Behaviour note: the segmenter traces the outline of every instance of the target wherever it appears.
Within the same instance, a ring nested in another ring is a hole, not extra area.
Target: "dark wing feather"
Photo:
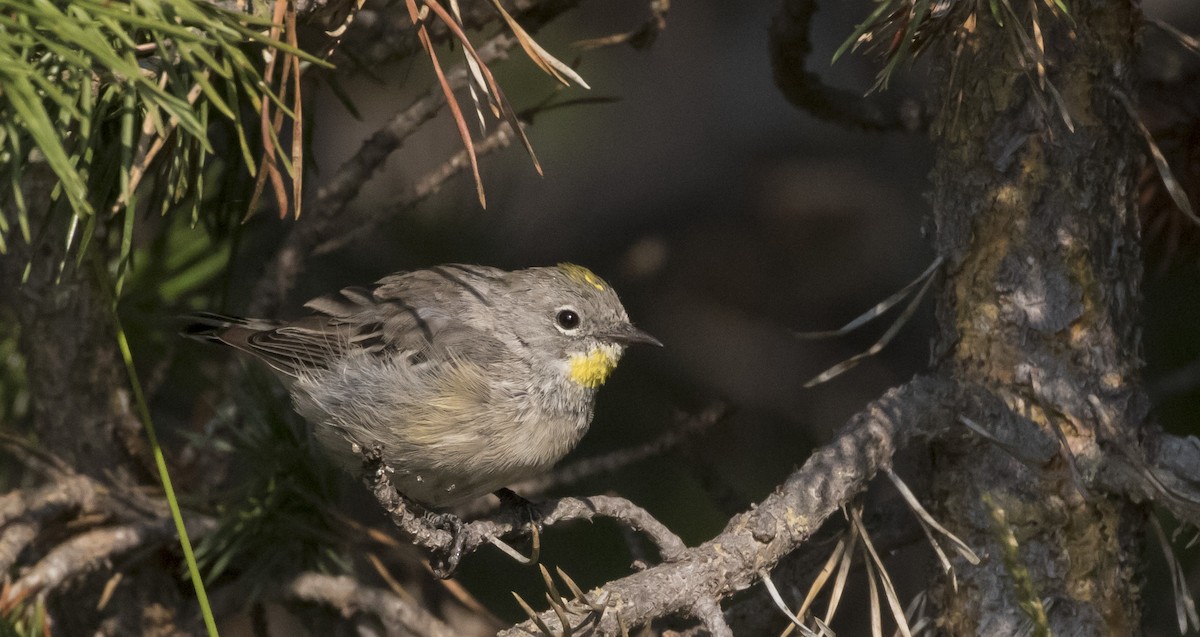
[[[457,303],[489,303],[481,284],[499,281],[506,273],[498,269],[480,266],[445,265],[427,269],[390,275],[378,281],[373,288],[349,287],[336,293],[312,299],[304,305],[315,314],[293,321],[285,322],[242,318],[206,313],[190,315],[192,322],[184,331],[185,336],[225,344],[254,355],[284,374],[296,377],[307,370],[327,368],[331,362],[358,350],[382,356],[405,355],[416,365],[427,358],[437,335],[441,347],[477,339],[495,340],[482,331],[467,328],[458,320]]]
[[[185,316],[190,322],[181,333],[187,337],[223,344],[256,356],[278,371],[291,376],[298,376],[303,370],[327,367],[329,361],[343,353],[344,347],[340,343],[346,339],[328,319],[314,316],[291,322],[252,319],[209,313],[198,313]]]

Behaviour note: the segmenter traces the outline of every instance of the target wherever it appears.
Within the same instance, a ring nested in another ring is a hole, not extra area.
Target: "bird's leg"
[[[434,550],[435,555],[432,561],[433,574],[442,579],[448,579],[454,574],[462,557],[466,540],[465,525],[459,516],[449,513],[441,513],[429,511],[396,489],[389,477],[393,470],[382,460],[382,449],[378,446],[364,450],[356,445],[353,449],[363,456],[367,484],[397,526],[409,534],[416,543],[428,546],[432,543],[431,535],[438,531],[446,531],[451,537],[450,545],[442,550]],[[416,511],[424,511],[423,516],[414,512]]]
[[[451,545],[443,551],[438,551],[431,563],[434,576],[442,579],[448,579],[453,576],[458,567],[463,553],[466,536],[464,532],[465,524],[460,517],[452,513],[444,512],[426,512],[424,519],[432,528],[443,530],[450,534],[452,538]]]
[[[493,493],[500,500],[502,507],[521,510],[528,520],[531,531],[539,532],[543,529],[540,513],[537,511],[535,503],[527,499],[508,488],[501,488]]]

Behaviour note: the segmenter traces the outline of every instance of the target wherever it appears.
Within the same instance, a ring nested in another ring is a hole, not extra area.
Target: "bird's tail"
[[[197,312],[182,316],[186,323],[180,332],[182,336],[196,340],[220,344],[241,348],[247,336],[255,332],[271,330],[279,326],[275,322],[258,319],[252,319],[208,312]]]

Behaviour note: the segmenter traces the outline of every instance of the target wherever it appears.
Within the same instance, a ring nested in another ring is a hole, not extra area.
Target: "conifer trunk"
[[[1082,485],[1101,453],[1132,453],[1146,417],[1147,402],[1141,384],[1139,227],[1135,204],[1140,141],[1121,96],[1133,95],[1135,32],[1141,17],[1128,0],[1090,0],[1069,3],[1070,17],[1054,17],[1042,1],[1012,1],[1021,21],[1007,14],[1002,28],[987,14],[965,21],[966,38],[950,38],[936,60],[941,110],[936,126],[938,158],[932,174],[936,248],[949,265],[938,296],[935,365],[942,374],[987,388],[1063,442],[1065,451],[1045,466],[1025,466],[1010,453],[964,429],[934,449],[934,498],[944,522],[985,557],[980,567],[959,563],[957,590],[944,580],[933,589],[942,632],[952,635],[1000,635],[1027,634],[1084,635],[1140,635],[1140,601],[1135,569],[1143,511],[1127,502],[1084,491]],[[1035,61],[1018,55],[1017,27],[1034,39],[1029,10],[1036,11],[1044,39],[1047,75],[1043,87]],[[986,13],[987,3],[971,3]]]

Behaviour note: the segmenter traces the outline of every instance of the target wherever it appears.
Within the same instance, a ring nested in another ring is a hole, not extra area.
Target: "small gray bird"
[[[571,263],[509,272],[489,267],[453,264],[386,276],[369,289],[354,287],[306,303],[313,314],[289,322],[195,314],[184,335],[233,347],[259,357],[287,379],[296,410],[314,425],[315,436],[348,468],[362,467],[361,450],[378,450],[393,471],[392,482],[401,493],[425,505],[441,508],[543,473],[577,445],[592,420],[595,395],[630,343],[662,344],[632,325],[613,288],[586,268]]]

